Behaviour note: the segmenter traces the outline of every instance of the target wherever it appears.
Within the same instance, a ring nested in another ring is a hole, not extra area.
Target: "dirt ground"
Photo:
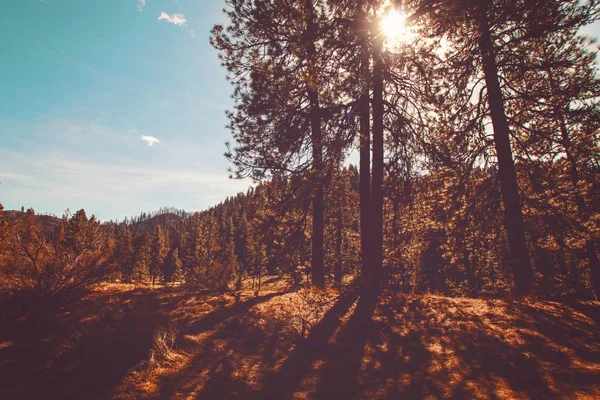
[[[322,294],[309,290],[290,292],[284,283],[272,278],[257,297],[249,288],[237,296],[204,292],[182,287],[136,288],[125,285],[106,285],[75,303],[61,307],[49,305],[33,310],[3,304],[0,310],[0,399],[310,399],[467,399],[529,399],[600,398],[600,304],[596,302],[562,304],[551,302],[518,302],[384,293],[377,299],[361,297],[354,290],[332,291]]]

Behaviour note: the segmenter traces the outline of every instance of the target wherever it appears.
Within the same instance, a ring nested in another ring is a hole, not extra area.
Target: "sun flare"
[[[406,25],[406,15],[403,11],[396,9],[392,9],[382,16],[380,23],[380,28],[383,35],[390,41],[395,43],[407,41],[411,35],[411,33]]]

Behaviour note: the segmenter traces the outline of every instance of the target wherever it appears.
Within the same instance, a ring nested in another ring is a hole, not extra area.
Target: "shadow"
[[[277,292],[255,297],[242,302],[238,302],[232,306],[225,307],[224,306],[212,312],[201,319],[191,324],[189,328],[186,332],[191,335],[196,335],[209,330],[213,328],[217,325],[236,315],[246,311],[258,304],[267,301],[272,298],[286,294],[289,292],[285,291],[283,292]]]
[[[262,285],[266,285],[277,282],[281,280],[281,278],[279,275],[275,275],[265,279],[262,283]]]
[[[409,383],[403,386],[387,388],[389,397],[414,398],[420,398],[428,396],[440,397],[440,390],[429,381],[427,371],[432,362],[432,356],[426,347],[425,339],[428,333],[437,334],[433,332],[428,332],[427,322],[429,318],[419,306],[419,302],[409,302],[403,296],[379,305],[378,312],[379,318],[375,328],[378,334],[373,339],[371,356],[380,361],[380,368],[371,368],[383,376],[392,372],[390,378],[406,381],[405,377],[410,376]],[[385,387],[377,376],[365,378],[368,383],[369,390],[381,395],[380,391]],[[398,326],[410,328],[402,331],[396,330]]]
[[[298,341],[294,351],[276,373],[266,378],[261,388],[253,397],[257,399],[282,399],[291,398],[303,379],[310,372],[315,361],[322,360],[329,347],[329,340],[336,330],[340,323],[340,319],[344,316],[355,302],[358,296],[358,292],[354,290],[342,294],[339,299],[313,328],[306,339]]]
[[[249,391],[247,385],[240,380],[234,378],[237,366],[233,366],[232,353],[234,349],[239,361],[244,357],[250,357],[253,352],[265,345],[265,333],[253,323],[249,310],[253,307],[274,298],[289,293],[285,291],[254,297],[242,302],[236,303],[230,306],[218,308],[199,320],[191,324],[184,334],[192,336],[206,334],[201,344],[192,343],[189,350],[195,355],[184,369],[174,374],[167,375],[160,379],[159,386],[159,398],[173,398],[176,394],[193,392],[198,390],[197,375],[204,373],[208,375],[208,379],[202,389],[202,398],[230,398]],[[258,353],[265,357],[267,352]]]
[[[298,296],[279,292],[256,297],[244,297],[236,304],[231,296],[159,288],[93,295],[76,303],[33,310],[2,310],[0,333],[0,399],[49,399],[108,398],[287,399],[292,397],[315,399],[427,399],[600,398],[600,331],[597,321],[600,303],[511,302],[385,292],[378,297],[362,296],[355,289],[341,294],[309,332],[307,339],[298,339],[298,333],[284,324],[291,321],[282,311],[296,310],[301,303]],[[174,358],[160,361],[153,370],[147,364],[157,330],[179,323],[181,338],[175,345]]]
[[[597,364],[600,360],[600,329],[596,321],[600,312],[600,306],[582,303],[574,303],[567,307],[558,303],[540,302],[534,306],[526,304],[517,305],[517,309],[523,317],[516,326],[526,325],[528,321],[536,334],[528,334],[527,344],[529,351],[534,352],[550,345],[554,347],[553,351],[545,351],[545,357],[556,363],[564,363],[570,361],[570,355],[566,352],[559,351],[560,348],[569,349],[569,353],[582,361]],[[566,319],[569,323],[565,324]]]
[[[315,399],[328,399],[337,398],[350,399],[357,393],[358,377],[367,341],[373,334],[374,324],[372,318],[377,302],[377,297],[373,295],[362,295],[353,313],[345,326],[338,334],[335,342],[328,351],[326,362],[320,375],[315,394]]]
[[[503,302],[487,303],[481,300],[454,299],[432,296],[396,296],[393,301],[379,306],[380,313],[384,315],[386,323],[376,328],[387,343],[373,343],[374,351],[367,355],[381,362],[381,367],[369,373],[375,381],[369,396],[355,396],[359,398],[375,397],[380,398],[510,398],[519,397],[553,399],[564,398],[593,388],[600,377],[600,351],[598,338],[587,320],[580,319],[562,306],[555,305],[549,308],[545,303],[508,305]],[[369,393],[369,387],[360,387],[358,393]],[[384,390],[387,382],[404,382],[392,385]],[[595,367],[582,367],[589,362]]]
[[[0,342],[9,343],[0,349],[0,398],[21,399],[77,399],[82,398],[97,399],[106,398],[112,387],[119,384],[130,370],[146,359],[153,344],[153,335],[157,327],[166,325],[168,321],[167,314],[161,313],[163,296],[167,297],[176,305],[184,294],[177,294],[168,289],[162,290],[157,289],[150,291],[133,290],[116,294],[98,294],[65,304],[49,303],[30,311],[23,310],[22,316],[14,315],[11,323],[3,326],[0,335]]]
[[[600,330],[600,307],[597,305],[600,303],[591,301],[583,302],[571,301],[564,304],[568,306],[572,309],[578,312],[583,314],[594,322],[599,332]]]

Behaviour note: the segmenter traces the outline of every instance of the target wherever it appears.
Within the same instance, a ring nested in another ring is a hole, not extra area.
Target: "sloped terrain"
[[[151,232],[158,226],[164,229],[171,227],[175,227],[179,225],[185,221],[185,218],[182,217],[173,213],[161,213],[150,218],[146,220],[141,221],[131,224],[131,228],[133,233],[146,232]]]
[[[38,214],[37,216],[40,220],[43,226],[48,229],[53,230],[58,226],[61,221],[61,218],[55,216],[49,215],[43,215]],[[15,220],[24,214],[24,212],[17,210],[6,210],[2,212],[3,217],[9,221],[13,221]]]
[[[359,297],[355,291],[318,293],[308,290],[290,292],[276,279],[256,296],[249,288],[236,297],[175,287],[157,288],[102,287],[74,305],[26,310],[4,304],[0,330],[0,399],[136,399],[313,398],[318,399],[427,398],[535,399],[572,398],[600,398],[600,305],[595,302],[564,304],[549,302],[514,302],[385,293],[377,300]]]

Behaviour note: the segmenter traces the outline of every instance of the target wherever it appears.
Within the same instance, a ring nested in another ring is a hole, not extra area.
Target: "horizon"
[[[0,18],[1,25],[0,46],[4,49],[0,71],[0,136],[4,139],[0,151],[0,200],[6,209],[34,208],[37,213],[61,215],[67,210],[83,209],[104,221],[121,219],[167,206],[194,212],[209,208],[228,197],[247,190],[252,182],[228,179],[229,162],[223,156],[226,141],[230,138],[225,111],[231,107],[231,88],[215,51],[208,43],[209,30],[223,19],[221,2],[202,4],[188,0],[147,2],[114,0],[90,4],[66,0],[27,0],[11,3]]]
[[[103,221],[123,219],[165,206],[193,212],[205,210],[240,192],[246,192],[253,183],[249,180],[229,180],[229,163],[223,155],[230,137],[225,110],[232,108],[231,87],[226,80],[226,74],[208,40],[210,30],[215,24],[225,21],[220,2],[200,4],[190,0],[169,0],[150,2],[139,0],[118,1],[84,4],[70,0],[27,0],[11,4],[0,20],[3,28],[0,44],[5,50],[0,71],[0,131],[4,144],[0,149],[0,200],[6,209],[34,208],[37,213],[61,215],[67,210],[81,209]],[[599,37],[600,22],[584,28],[584,34]]]

